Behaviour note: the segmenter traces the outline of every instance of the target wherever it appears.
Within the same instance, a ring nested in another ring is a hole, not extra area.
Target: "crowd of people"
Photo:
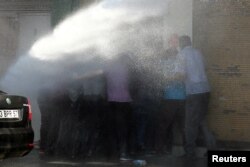
[[[121,54],[110,61],[103,69],[80,76],[76,76],[75,80],[57,88],[43,89],[39,92],[38,102],[41,113],[40,152],[46,155],[52,155],[76,157],[84,157],[96,155],[104,155],[110,158],[117,157],[121,160],[129,160],[133,154],[149,152],[159,154],[171,154],[173,143],[173,126],[176,124],[182,137],[185,152],[184,156],[190,158],[195,156],[195,151],[196,141],[201,131],[202,132],[208,149],[214,148],[216,144],[214,137],[208,129],[206,121],[206,115],[208,111],[209,94],[210,90],[202,55],[197,49],[193,48],[190,37],[186,36],[179,37],[175,34],[170,37],[168,42],[169,47],[162,56],[149,58],[146,59],[148,65],[138,63],[136,60],[129,58],[127,54]]]

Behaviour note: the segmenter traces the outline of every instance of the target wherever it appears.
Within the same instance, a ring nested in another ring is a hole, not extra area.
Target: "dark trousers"
[[[75,151],[76,145],[80,144],[77,142],[76,141],[75,137],[78,137],[78,128],[77,128],[79,124],[78,117],[75,110],[71,108],[61,108],[60,113],[60,120],[56,129],[58,135],[56,145],[56,155],[65,156],[75,156]]]
[[[151,132],[155,132],[154,120],[155,116],[153,115],[156,115],[154,111],[157,110],[158,107],[156,106],[159,106],[156,102],[150,99],[141,99],[137,101],[135,101],[133,106],[134,112],[134,128],[135,134],[134,132],[135,138],[135,146],[137,151],[141,151],[145,149],[146,146],[149,142],[150,148],[153,144],[152,141],[147,141],[146,138],[154,139],[153,138]],[[150,125],[150,129],[149,127]]]
[[[176,124],[179,131],[181,135],[183,140],[184,140],[184,127],[185,107],[185,100],[176,100],[168,99],[170,100],[165,100],[163,103],[163,107],[161,111],[158,116],[158,120],[157,139],[156,148],[158,152],[162,152],[165,145],[167,150],[167,151],[171,152],[172,151],[173,139],[173,132],[174,124]]]
[[[185,133],[186,141],[185,150],[187,154],[194,154],[195,152],[196,141],[200,131],[204,135],[204,139],[209,150],[215,147],[215,141],[214,137],[210,131],[209,132],[206,120],[206,116],[208,111],[209,95],[209,93],[202,93],[200,94],[189,95],[187,98],[186,105],[185,131]]]
[[[136,124],[135,129],[136,127],[136,143],[138,150],[136,151],[144,151],[142,150],[149,151],[155,151],[155,149],[157,141],[156,137],[157,133],[157,127],[158,121],[157,119],[160,111],[161,105],[161,101],[157,98],[153,99],[145,98],[137,102],[137,106],[135,110],[135,120]]]
[[[92,154],[97,148],[98,142],[100,135],[100,127],[102,123],[101,114],[101,112],[104,112],[103,107],[104,109],[104,101],[101,99],[95,98],[97,99],[86,99],[84,103],[83,104],[83,108],[82,106],[81,111],[85,110],[85,114],[82,114],[82,118],[81,121],[82,123],[81,134],[86,134],[81,138],[85,137],[85,139],[86,143],[82,143],[84,141],[81,141],[81,146],[83,148],[79,148],[83,154],[86,150],[88,156],[92,155]],[[86,144],[86,146],[83,145]]]
[[[129,133],[131,132],[130,126],[131,128],[131,124],[132,112],[130,103],[124,102],[109,102],[109,108],[107,112],[107,120],[108,126],[107,128],[109,140],[108,145],[109,146],[107,149],[109,156],[113,153],[115,148],[115,152],[118,148],[120,154],[125,153],[126,155],[127,151],[129,137]]]
[[[48,132],[50,128],[50,122],[51,124],[50,116],[50,112],[51,112],[47,106],[48,105],[40,104],[39,105],[39,106],[41,114],[41,119],[40,136],[40,150],[45,151],[47,148],[48,136]]]
[[[136,132],[134,134],[135,140],[134,138],[135,147],[136,147],[138,151],[145,148],[145,137],[146,129],[148,121],[148,114],[144,112],[139,112],[139,108],[134,114],[134,123],[135,121],[134,129],[132,129]]]
[[[55,154],[57,142],[59,134],[59,131],[61,119],[62,117],[61,108],[60,108],[56,106],[51,106],[50,110],[49,111],[49,121],[48,132],[46,144],[45,153],[47,154],[51,154],[51,155]]]

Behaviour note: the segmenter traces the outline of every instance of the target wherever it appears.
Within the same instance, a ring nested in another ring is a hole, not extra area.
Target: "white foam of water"
[[[166,9],[167,3],[172,0],[139,0],[135,1],[131,0],[104,0],[85,9],[78,11],[66,19],[61,23],[50,33],[36,42],[34,44],[27,55],[22,56],[9,70],[5,76],[1,81],[1,87],[5,90],[13,92],[37,91],[41,86],[69,78],[74,67],[80,64],[83,68],[78,72],[82,73],[94,68],[98,68],[104,59],[110,59],[122,52],[130,52],[137,56],[143,61],[144,57],[157,55],[163,50],[162,41],[164,29],[162,18]]]

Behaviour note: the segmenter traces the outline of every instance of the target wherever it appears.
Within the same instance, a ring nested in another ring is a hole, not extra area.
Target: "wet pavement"
[[[134,167],[133,163],[132,161],[122,162],[122,163],[118,161],[108,161],[100,158],[90,159],[77,159],[79,160],[73,159],[57,158],[53,157],[41,158],[37,150],[33,150],[31,153],[24,157],[20,158],[13,158],[4,160],[0,162],[0,166],[3,167],[75,167],[73,166],[79,167],[77,166],[86,167]],[[171,155],[163,155],[159,156],[153,155],[147,155],[145,156],[140,157],[137,159],[141,159],[146,160],[147,164],[146,167],[206,167],[207,165],[207,158],[201,157],[203,158],[197,158],[190,160],[183,158]]]

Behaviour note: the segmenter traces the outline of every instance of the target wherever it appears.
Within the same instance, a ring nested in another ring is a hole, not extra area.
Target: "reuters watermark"
[[[208,151],[208,167],[245,167],[250,167],[250,151]]]

